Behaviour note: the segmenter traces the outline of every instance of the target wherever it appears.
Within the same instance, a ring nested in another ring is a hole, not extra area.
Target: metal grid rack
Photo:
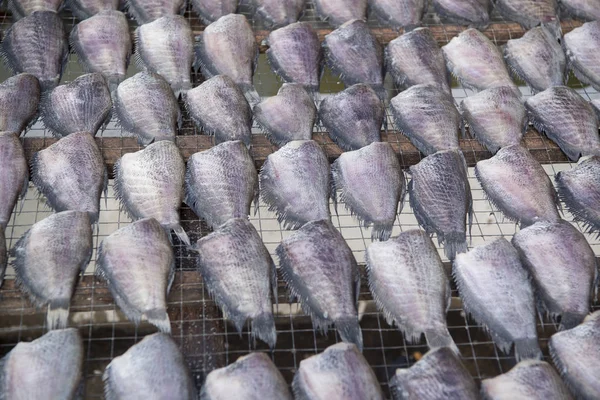
[[[195,257],[173,236],[177,273],[169,298],[169,310],[174,338],[181,347],[199,388],[208,371],[227,365],[248,352],[255,350],[268,352],[286,379],[290,381],[301,360],[319,352],[340,339],[333,330],[325,336],[313,329],[310,319],[303,314],[298,304],[289,302],[289,295],[282,280],[278,280],[277,303],[274,307],[278,336],[277,347],[271,351],[259,340],[255,346],[246,330],[240,336],[226,320],[210,298],[195,267]],[[102,373],[109,362],[156,328],[144,322],[137,327],[125,319],[114,303],[104,283],[94,278],[95,264],[93,260],[77,288],[72,302],[70,324],[78,327],[84,339],[85,351],[85,398],[102,398]],[[424,343],[409,345],[396,328],[388,325],[375,306],[364,280],[360,297],[359,314],[364,337],[364,354],[374,370],[385,392],[389,394],[388,382],[396,368],[412,365],[427,349]],[[505,372],[515,363],[513,356],[499,353],[488,335],[464,314],[460,300],[454,290],[451,309],[448,314],[448,326],[470,372],[478,380]],[[8,270],[6,282],[0,292],[0,356],[5,354],[20,341],[29,341],[45,333],[45,311],[33,308],[13,283],[14,271]],[[518,229],[490,204],[469,167],[475,214],[470,247],[504,236],[510,238]],[[21,213],[14,214],[5,232],[9,249],[30,226],[51,213],[32,185]],[[370,243],[370,230],[361,227],[341,203],[337,215],[331,207],[333,222],[347,241],[359,263],[364,264],[364,250]],[[107,202],[101,201],[100,220],[94,232],[94,254],[104,237],[131,222],[115,200],[111,182]],[[251,218],[271,254],[282,239],[289,236],[292,232],[283,230],[274,215],[261,203],[257,214]],[[281,84],[270,70],[265,55],[261,54],[254,81],[258,91],[263,97],[274,95]],[[522,36],[522,32],[493,12],[491,26],[487,32],[499,46],[505,38]],[[182,225],[193,241],[211,232],[185,204],[181,211]],[[122,138],[118,149],[121,153],[138,150],[134,139],[130,138],[112,121],[104,132],[98,134],[102,148],[102,138]],[[394,224],[393,236],[401,231],[419,227],[407,199]],[[326,69],[321,86],[321,97],[343,90],[343,85]],[[547,355],[546,341],[556,330],[555,324],[543,317],[537,324],[543,352]],[[425,17],[425,26],[439,27],[446,36],[446,42],[461,29],[440,24],[430,10]],[[555,146],[542,136],[537,150],[539,159],[555,160]],[[52,141],[50,134],[39,121],[25,136],[44,138],[40,146],[45,147]],[[72,81],[83,72],[72,54],[62,82]],[[179,135],[195,137],[200,134],[184,111],[184,122]],[[568,83],[588,99],[600,97],[598,93],[572,79]],[[310,0],[303,20],[310,21],[318,29],[327,29],[328,25],[317,20]],[[467,159],[476,160],[475,149],[481,148],[474,139],[462,140]],[[452,92],[457,102],[474,93],[455,83]],[[543,165],[549,176],[573,166],[568,163]],[[335,147],[318,126],[315,130],[315,139],[326,146]],[[204,27],[189,9],[186,14],[195,32]],[[240,11],[250,17],[255,30],[264,29],[259,22],[252,19],[249,6],[243,5]],[[600,257],[600,238],[586,235],[596,254]],[[403,137],[389,135],[387,139],[397,146],[407,142]],[[397,93],[389,77],[386,82],[389,99]],[[67,31],[77,22],[72,16],[64,14]],[[10,16],[5,14],[0,24],[4,30],[10,23]],[[194,74],[193,81],[195,87],[203,80],[199,74]],[[129,77],[138,71],[134,64],[129,67]],[[403,166],[417,162],[419,158],[402,161]],[[532,95],[523,85],[521,91],[525,97]],[[369,20],[370,27],[381,28],[376,21]],[[572,216],[565,212],[564,218],[572,222]],[[388,111],[388,126],[394,126]],[[260,130],[255,126],[254,133],[261,138]],[[264,140],[271,152],[276,149]],[[184,149],[192,153],[198,149]]]

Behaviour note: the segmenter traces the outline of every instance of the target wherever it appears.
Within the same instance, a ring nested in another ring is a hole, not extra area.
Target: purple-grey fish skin
[[[69,83],[58,86],[42,97],[39,107],[41,116],[45,126],[54,136],[60,138],[76,132],[86,131],[94,136],[110,119],[112,108],[111,94],[105,79],[100,73],[92,73],[81,76]]]
[[[596,311],[585,319],[583,323],[572,329],[555,333],[550,339],[548,343],[549,352],[554,364],[570,390],[576,399],[591,400],[600,398],[600,382],[597,377],[600,369],[600,311]]]
[[[207,80],[197,87],[189,91],[185,97],[185,106],[193,121],[198,129],[209,135],[214,135],[216,144],[234,140],[241,140],[249,147],[251,143],[252,115],[252,109],[239,86],[227,75],[217,75]]]
[[[298,229],[309,221],[329,219],[330,215],[329,207],[330,187],[330,169],[328,159],[319,145],[310,139],[306,141],[292,141],[268,156],[261,169],[259,176],[260,194],[262,199],[269,207],[269,211],[275,211],[279,222],[283,224],[285,229]]]
[[[374,14],[377,19],[393,28],[399,29],[402,28],[407,32],[420,25],[424,14],[427,8],[427,2],[424,0],[369,0],[370,13]]]
[[[252,106],[260,102],[260,98],[253,85],[253,75],[257,64],[258,48],[252,28],[244,15],[238,14],[229,14],[220,18],[206,27],[202,34],[196,37],[195,54],[195,60],[194,65],[196,69],[200,68],[204,78],[209,79],[217,75],[227,75],[239,86]]]
[[[452,261],[457,253],[467,252],[467,217],[470,232],[472,223],[473,207],[470,186],[468,180],[466,163],[462,152],[456,148],[452,150],[443,150],[426,157],[417,164],[410,167],[411,180],[408,185],[409,201],[419,224],[423,227],[428,234],[437,233],[438,243],[443,244],[446,257]]]
[[[361,225],[367,227],[372,226],[371,240],[385,240],[389,239],[398,212],[399,202],[401,211],[405,193],[405,178],[396,154],[388,142],[375,142],[360,149],[342,153],[331,166],[332,178],[332,196],[343,203],[359,221]]]
[[[87,213],[78,211],[64,211],[52,215],[34,224],[19,240],[10,252],[16,258],[12,263],[20,289],[24,292],[34,305],[39,308],[47,306],[46,324],[48,329],[63,329],[67,327],[70,303],[79,275],[84,273],[87,266],[91,260],[93,248],[91,223]]]
[[[539,26],[533,28],[526,32],[524,36],[518,39],[509,40],[504,48],[503,54],[504,58],[512,73],[522,80],[526,82],[534,92],[540,92],[545,90],[552,86],[559,86],[564,84],[566,72],[566,58],[562,48],[552,33],[545,26]]]
[[[388,44],[385,50],[385,55],[386,69],[392,76],[397,86],[402,89],[406,89],[412,86],[420,84],[428,84],[437,86],[450,94],[449,77],[447,71],[443,54],[431,32],[428,28],[418,28],[410,32],[405,33],[392,41]]]
[[[76,18],[82,21],[104,11],[112,11],[110,10],[118,11],[120,8],[120,0],[65,0],[65,3]]]
[[[463,119],[468,125],[470,134],[486,147],[490,152],[495,153],[502,147],[519,144],[528,124],[527,113],[521,97],[510,87],[499,87],[487,89],[464,99],[459,106]]]
[[[433,0],[432,3],[434,9],[443,21],[456,24],[479,28],[486,28],[490,21],[489,12],[491,8],[491,3],[487,0],[468,0],[459,2],[450,0]]]
[[[508,86],[513,88],[518,91],[517,87],[510,77],[502,56],[498,48],[482,33],[475,29],[471,28],[462,32],[442,48],[448,70],[466,87],[477,91],[500,86]]]
[[[278,92],[276,96],[269,97],[254,107],[253,111],[255,120],[263,130],[270,141],[274,144],[280,147],[293,140],[310,140],[312,137],[313,129],[317,114],[317,110],[311,97],[302,85],[293,83],[284,83]]]
[[[24,17],[28,16],[37,11],[47,11],[57,13],[62,9],[63,0],[8,0],[7,7],[11,12],[14,22]]]
[[[590,103],[596,114],[600,122],[600,98],[595,98],[597,99],[592,99]]]
[[[100,73],[104,76],[112,92],[125,78],[132,50],[132,43],[129,31],[129,26],[125,15],[119,11],[109,10],[99,12],[93,16],[77,24],[70,33],[70,43],[87,72]]]
[[[565,10],[568,14],[574,18],[586,21],[600,20],[600,0],[560,0],[561,11]]]
[[[238,7],[238,0],[191,0],[192,8],[199,16],[203,23],[207,25],[226,15],[235,13]]]
[[[346,400],[381,400],[385,399],[376,375],[365,358],[353,343],[337,343],[326,348],[323,352],[302,360],[292,383],[292,389],[296,400],[325,400],[329,399]]]
[[[582,83],[590,85],[596,90],[600,90],[600,54],[597,50],[600,45],[600,21],[588,22],[564,35],[562,43],[568,62],[568,66]]]
[[[128,319],[137,325],[143,318],[163,332],[171,334],[171,327],[169,317],[167,313],[167,296],[174,278],[174,253],[169,238],[160,223],[153,218],[143,218],[119,229],[103,240],[98,251],[96,275],[106,281],[116,303]]]
[[[557,14],[557,2],[554,0],[499,0],[495,3],[495,7],[506,20],[518,23],[527,30],[541,24],[546,26],[551,29],[556,38],[560,39],[560,23]]]
[[[318,15],[321,20],[326,21],[331,25],[335,27],[338,27],[349,21],[357,19],[362,20],[367,20],[367,0],[314,0],[314,4]]]
[[[265,22],[268,27],[279,27],[288,25],[292,23],[297,22],[304,10],[306,0],[253,0],[256,15]]]
[[[489,400],[511,400],[515,399],[544,400],[573,400],[571,393],[557,372],[549,363],[539,360],[524,360],[515,365],[510,371],[492,378],[488,378],[481,381],[481,394],[484,399]]]
[[[383,47],[369,29],[365,21],[356,19],[347,22],[326,36],[322,45],[324,50],[325,60],[335,76],[339,75],[343,83],[348,87],[360,83],[369,84],[383,100],[386,95],[383,85],[384,75],[384,66]]]
[[[460,115],[454,104],[454,100],[450,94],[436,86],[421,84],[410,87],[391,99],[391,111],[396,128],[402,133],[409,138],[415,147],[425,155],[430,155],[438,151],[459,148],[458,135],[461,119]]]
[[[394,400],[407,400],[411,399],[430,400],[478,400],[479,396],[477,385],[457,355],[449,347],[442,347],[428,351],[413,367],[397,369],[395,374],[390,381],[390,388]]]
[[[145,337],[142,341],[129,348],[123,355],[114,358],[106,368],[103,375],[105,400],[131,399],[164,399],[197,400],[197,391],[184,357],[175,341],[169,335],[159,332]]]
[[[314,220],[304,225],[290,237],[283,240],[276,250],[278,256],[283,277],[291,292],[299,301],[304,312],[311,316],[314,328],[324,332],[334,325],[343,341],[355,344],[362,351],[363,340],[357,312],[357,303],[360,284],[360,275],[356,260],[345,240],[329,220]]]
[[[536,327],[536,315],[534,293],[527,270],[521,265],[518,252],[505,238],[501,237],[495,241],[476,247],[468,252],[457,255],[453,265],[453,275],[466,312],[487,329],[496,345],[503,352],[508,354],[514,343],[516,360],[533,358],[541,359],[542,355],[538,342]]]
[[[136,54],[136,60],[145,70],[159,74],[170,84],[177,97],[192,88],[191,77],[191,72],[194,56],[194,42],[192,31],[186,18],[179,15],[168,15],[138,27],[135,32]]]
[[[62,20],[55,12],[47,11],[37,11],[16,22],[4,33],[2,43],[0,47],[0,52],[7,65],[15,74],[22,73],[29,73],[38,78],[42,91],[51,89],[58,85],[62,75],[63,68],[67,61],[68,53],[68,44]]]
[[[77,398],[82,377],[82,370],[84,359],[84,349],[82,340],[77,329],[71,328],[51,331],[31,342],[19,342],[0,362],[0,387],[4,397],[16,400],[39,399],[63,399],[72,400]]]
[[[197,266],[209,293],[223,312],[225,318],[232,322],[240,334],[249,319],[250,328],[253,339],[257,337],[273,348],[276,343],[277,336],[272,308],[272,290],[276,281],[276,270],[273,261],[260,236],[248,218],[231,218],[210,234],[198,240],[192,249],[198,252]]]
[[[568,222],[562,220],[557,222],[539,222],[519,231],[513,236],[512,243],[519,253],[522,262],[532,278],[533,283],[540,310],[544,311],[556,320],[560,317],[560,329],[570,329],[582,322],[589,312],[592,299],[595,298],[598,276],[596,257],[585,236]]]
[[[193,154],[188,160],[185,181],[185,201],[199,217],[205,220],[209,226],[216,228],[232,218],[247,218],[250,213],[251,204],[253,200],[257,205],[258,197],[258,177],[253,159],[245,145],[240,141],[227,141],[204,151]]]
[[[475,171],[476,176],[486,194],[487,198],[511,221],[519,222],[523,226],[528,226],[539,221],[546,221],[550,222],[557,221],[560,217],[557,210],[558,200],[557,195],[549,178],[540,163],[532,156],[528,150],[519,145],[511,145],[500,149],[495,156],[487,160],[480,161],[476,164]]]
[[[185,164],[177,146],[172,141],[158,141],[139,151],[123,155],[114,166],[115,174],[115,192],[123,207],[134,220],[145,218],[154,218],[168,231],[173,230],[180,240],[187,245],[191,244],[187,235],[180,224],[179,209],[184,195]]]
[[[450,283],[439,255],[430,237],[422,230],[415,229],[402,232],[396,237],[384,242],[373,243],[367,248],[365,257],[370,289],[378,308],[382,310],[388,324],[397,326],[408,341],[418,343],[424,334],[429,348],[448,347],[460,354],[449,332],[446,321],[446,315],[450,305],[451,297]]]
[[[303,22],[298,22],[276,30],[272,31],[267,38],[267,44],[269,48],[266,52],[267,57],[273,72],[285,82],[294,83],[298,83],[304,86],[306,90],[313,94],[318,93],[320,83],[322,62],[323,62],[322,48],[316,33],[309,23]]]
[[[120,125],[124,130],[133,134],[138,138],[138,142],[144,146],[162,140],[174,140],[177,133],[177,129],[182,120],[181,113],[177,100],[168,82],[162,76],[149,72],[140,72],[119,84],[114,96],[114,105],[115,113]]]
[[[157,20],[165,16],[172,16],[181,14],[185,11],[186,5],[186,0],[126,0],[126,8],[130,15],[133,16],[139,25],[147,24]]]
[[[214,370],[209,373],[201,389],[200,400],[217,400],[230,398],[243,399],[265,399],[292,400],[288,385],[276,366],[266,353],[254,352],[239,358],[233,363],[226,367]]]
[[[580,156],[600,155],[600,138],[598,134],[599,121],[590,104],[574,90],[565,86],[555,86],[527,99],[525,103],[528,113],[529,119],[538,131],[545,134],[560,147],[563,152],[573,161],[577,161]]]
[[[325,97],[321,102],[318,114],[320,122],[326,129],[331,139],[343,150],[357,150],[372,143],[381,141],[381,129],[385,116],[385,108],[383,103],[376,93],[368,84],[356,84],[341,92]]]
[[[34,123],[37,118],[37,111],[40,98],[40,86],[36,77],[30,74],[22,73],[5,80],[0,86],[0,132],[13,132],[18,135]]]
[[[569,212],[573,215],[575,220],[583,224],[589,233],[600,235],[600,156],[594,156],[587,158],[581,158],[578,164],[573,169],[558,172],[555,178],[558,193],[560,198],[565,204]]]
[[[101,152],[92,136],[87,132],[78,132],[70,135],[34,154],[31,164],[32,172],[32,181],[47,200],[48,205],[55,211],[75,210],[88,213],[91,223],[98,222],[102,191],[107,191],[108,176]]]

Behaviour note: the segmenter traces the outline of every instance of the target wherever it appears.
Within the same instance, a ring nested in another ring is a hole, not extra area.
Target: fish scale
[[[255,8],[255,14],[261,18],[271,27],[285,26],[291,23],[297,22],[303,12],[305,6],[306,0],[253,0],[253,4]]]
[[[314,4],[317,14],[321,20],[326,21],[331,25],[337,27],[349,21],[357,19],[360,20],[367,20],[367,0],[314,0]]]
[[[555,0],[499,0],[495,2],[495,7],[506,20],[513,21],[518,23],[527,30],[541,24],[546,26],[550,29],[557,39],[560,39],[561,33],[561,29],[557,14],[557,4]]]
[[[568,66],[582,83],[590,85],[596,90],[600,90],[600,56],[596,50],[600,45],[600,21],[588,22],[564,35],[562,43],[568,62]]]
[[[492,7],[488,0],[469,0],[458,2],[447,0],[433,0],[432,2],[434,10],[444,21],[461,25],[467,25],[471,27],[484,28],[489,24],[489,11]]]
[[[574,18],[589,21],[600,20],[600,0],[560,0],[561,11],[566,10],[567,14],[568,14]]]
[[[80,20],[84,20],[104,11],[119,10],[120,6],[120,0],[65,0],[65,3],[74,16]]]
[[[193,9],[199,16],[203,23],[207,25],[226,15],[235,13],[238,7],[238,0],[191,0]]]
[[[30,74],[23,73],[6,79],[0,86],[0,132],[12,132],[19,134],[32,125],[37,120],[37,111],[40,98],[40,86],[36,77]]]
[[[30,15],[34,12],[39,11],[47,11],[57,13],[62,9],[62,0],[8,0],[7,6],[10,11],[14,21]]]
[[[427,2],[424,0],[371,0],[369,3],[371,13],[375,15],[377,19],[394,28],[403,28],[407,32],[420,25],[422,19],[427,7]]]
[[[126,0],[126,7],[128,11],[140,25],[147,24],[157,20],[165,16],[173,16],[179,14],[183,14],[186,4],[186,0]]]

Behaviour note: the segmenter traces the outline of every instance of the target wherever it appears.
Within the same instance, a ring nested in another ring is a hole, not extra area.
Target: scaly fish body
[[[413,28],[419,26],[427,7],[427,2],[424,0],[371,0],[369,4],[371,12],[381,21],[389,25],[394,28],[403,28],[407,32]]]
[[[186,4],[186,0],[126,0],[128,12],[132,15],[139,25],[147,24],[157,20],[165,16],[173,16],[178,14],[182,14],[185,10]]]
[[[516,22],[527,30],[541,24],[550,27],[555,35],[560,33],[560,23],[557,16],[557,5],[555,0],[499,0],[495,3],[495,7],[506,20]]]
[[[46,11],[58,13],[62,6],[63,0],[8,0],[7,8],[11,11],[12,16],[15,21],[30,15],[34,12],[39,11]]]
[[[433,8],[443,21],[474,27],[482,28],[487,26],[490,22],[489,11],[491,7],[488,0],[470,0],[457,2],[450,0],[433,0]]]
[[[284,26],[298,21],[305,7],[306,0],[253,0],[256,14],[266,22],[268,26],[275,27]]]
[[[36,77],[30,74],[24,73],[6,79],[0,86],[0,132],[13,132],[18,135],[33,123],[36,118],[38,105],[40,98],[40,86]]]
[[[238,7],[238,0],[191,0],[193,10],[198,14],[203,23],[207,25],[226,15],[235,13]]]
[[[575,18],[588,21],[600,20],[600,0],[560,0],[561,9],[566,11],[569,15]]]
[[[74,16],[80,20],[84,20],[104,11],[108,11],[112,10],[116,11],[120,9],[120,0],[65,0],[65,2]]]
[[[580,81],[591,86],[596,90],[600,90],[600,53],[596,51],[600,45],[600,21],[593,21],[584,24],[580,27],[574,29],[570,32],[564,35],[562,44],[568,61],[568,66],[575,74]]]
[[[316,8],[317,14],[321,20],[327,21],[331,25],[335,27],[340,26],[349,21],[357,19],[362,20],[367,20],[367,0],[315,0],[314,3]]]
[[[10,132],[0,132],[0,169],[2,173],[0,176],[0,230],[4,230],[7,226],[19,197],[24,199],[27,191],[29,179],[29,171],[25,157],[25,153],[17,134]]]

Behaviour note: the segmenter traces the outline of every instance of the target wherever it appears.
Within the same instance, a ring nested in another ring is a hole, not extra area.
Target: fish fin
[[[438,237],[443,245],[446,257],[450,260],[454,260],[457,253],[463,253],[467,252],[467,244],[466,240],[461,233],[453,232],[448,234],[442,234],[438,233]]]
[[[104,196],[105,202],[105,208],[108,209],[108,191],[109,181],[108,174],[108,170],[105,165],[104,170],[103,189]]]
[[[104,394],[105,400],[119,400],[119,396],[116,392],[115,388],[113,388],[112,377],[112,368],[110,363],[105,369],[104,373],[102,377],[104,388]]]
[[[249,104],[251,109],[253,109],[256,105],[260,103],[261,99],[261,98],[256,89],[253,85],[240,85],[245,97]]]
[[[571,329],[582,323],[588,313],[585,313],[566,312],[562,313],[560,323],[559,330]]]
[[[537,337],[535,338],[528,338],[515,340],[515,357],[518,362],[524,359],[542,359],[542,353],[538,341]]]
[[[296,218],[283,208],[280,204],[280,197],[276,191],[272,186],[270,175],[271,175],[271,169],[269,159],[267,159],[262,166],[259,174],[260,190],[260,196],[263,202],[268,206],[268,211],[276,213],[278,222],[283,225],[284,229],[289,230],[294,230],[298,229],[307,222]]]
[[[339,170],[338,159],[331,164],[330,171],[330,197],[333,203],[335,212],[339,217],[338,206],[338,188],[340,192],[341,197],[343,192],[343,187],[337,187],[339,186],[335,183],[339,180],[337,179],[341,180],[341,175]]]
[[[176,98],[178,99],[181,97],[185,96],[187,92],[191,89],[192,89],[192,83],[190,82],[179,82],[171,84],[171,88],[172,88]],[[179,127],[181,127],[181,114],[179,114],[178,121]]]
[[[149,310],[143,313],[147,317],[148,322],[155,326],[162,332],[170,334],[171,332],[171,326],[169,317],[166,310],[157,308],[155,309]]]
[[[47,316],[46,321],[48,330],[60,329],[64,329],[68,326],[68,322],[70,305],[70,298],[62,298],[50,301],[48,305]]]
[[[20,199],[19,213],[21,213],[23,209],[25,201],[29,186],[29,183],[30,175],[28,167],[25,172],[24,180],[22,184],[22,187],[19,195]]]
[[[341,338],[345,342],[354,343],[361,352],[363,348],[363,340],[362,331],[357,318],[355,317],[353,318],[348,318],[340,319],[335,321],[335,326]]]
[[[177,224],[173,224],[169,226],[170,229],[174,231],[174,232],[178,237],[186,246],[190,246],[191,244],[190,240],[187,234],[183,228],[178,222]]]
[[[251,329],[252,337],[257,337],[269,345],[272,350],[276,344],[277,334],[274,319],[272,312],[264,312],[252,318],[251,323]]]
[[[442,329],[429,329],[424,332],[425,338],[429,347],[432,348],[447,347],[454,351],[454,353],[460,356],[460,352],[448,330],[446,326]]]
[[[310,399],[306,394],[302,388],[302,384],[300,382],[300,374],[296,373],[291,384],[293,397],[296,400],[310,400]]]

